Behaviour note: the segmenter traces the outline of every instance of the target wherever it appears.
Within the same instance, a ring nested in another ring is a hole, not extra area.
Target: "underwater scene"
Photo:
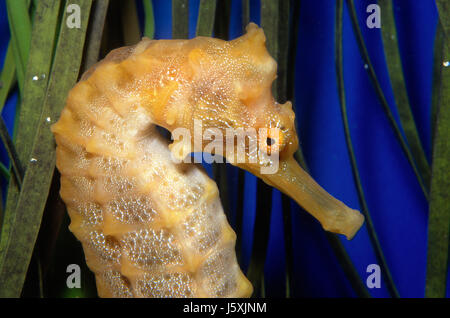
[[[447,0],[171,0],[0,0],[0,105],[2,109],[0,124],[0,298],[242,298],[265,299],[308,298],[449,298],[450,186],[450,58],[448,43],[450,28],[450,6]],[[192,304],[185,311],[197,312]]]

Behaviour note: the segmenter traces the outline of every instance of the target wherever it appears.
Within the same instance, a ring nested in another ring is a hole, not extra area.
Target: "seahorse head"
[[[267,166],[269,162],[276,162],[275,158],[287,158],[292,156],[298,146],[297,136],[294,123],[295,117],[291,102],[280,104],[275,101],[272,92],[272,84],[276,77],[277,65],[266,49],[264,32],[254,24],[250,24],[245,35],[229,42],[211,38],[199,37],[184,43],[179,49],[188,51],[184,61],[187,65],[184,72],[185,83],[180,84],[179,77],[177,84],[168,84],[174,93],[168,104],[162,125],[172,131],[176,128],[188,129],[193,137],[190,142],[175,139],[172,149],[179,158],[184,158],[191,150],[211,152],[222,155],[231,163],[238,165],[245,163],[255,169],[259,166]],[[221,146],[221,151],[210,145],[211,138],[205,138],[205,131],[208,136],[214,135],[215,146]],[[203,141],[194,143],[196,138]]]
[[[159,82],[157,89],[152,88],[157,102],[151,106],[154,122],[170,130],[174,141],[171,146],[171,151],[177,159],[187,158],[190,152],[204,152],[225,157],[229,162],[254,174],[291,197],[317,218],[325,229],[352,237],[363,222],[363,218],[358,211],[350,209],[341,202],[333,198],[312,179],[306,172],[301,169],[292,156],[298,148],[298,141],[295,129],[295,117],[291,102],[280,104],[273,98],[272,85],[276,78],[277,64],[266,48],[266,39],[262,29],[251,23],[247,28],[247,34],[231,41],[203,37],[198,37],[192,40],[156,41],[149,44],[143,53],[148,52],[147,58],[153,61],[151,70],[152,74],[160,67],[159,75],[155,77]],[[188,137],[181,131],[187,132]]]

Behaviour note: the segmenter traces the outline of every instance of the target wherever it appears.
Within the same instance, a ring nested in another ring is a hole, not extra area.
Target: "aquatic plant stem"
[[[147,38],[153,39],[154,37],[155,29],[155,25],[153,9],[153,5],[151,0],[143,0],[143,6],[145,15],[144,32],[143,31],[144,36],[149,37]]]
[[[396,298],[400,297],[387,264],[372,221],[360,179],[359,172],[351,138],[349,125],[347,115],[344,79],[343,68],[343,51],[342,47],[343,41],[343,36],[342,31],[343,27],[343,0],[337,0],[336,8],[335,31],[335,58],[337,81],[339,98],[347,146],[348,152],[350,158],[352,171],[362,211],[365,217],[366,226],[378,261],[382,270],[383,276],[391,296]]]
[[[24,171],[23,166],[21,163],[15,147],[11,138],[9,134],[4,120],[0,116],[0,137],[7,151],[11,163],[13,174],[17,183],[19,188],[21,187],[23,179]]]
[[[383,40],[383,44],[390,80],[393,91],[400,120],[403,129],[414,160],[425,184],[429,189],[431,175],[430,166],[427,160],[418,132],[409,101],[403,71],[400,53],[398,45],[398,37],[395,22],[393,4],[391,0],[379,0],[379,4],[381,9],[381,16],[382,26],[381,31]]]
[[[98,61],[102,39],[105,22],[109,4],[109,0],[96,0],[93,5],[92,20],[89,26],[87,38],[89,39],[86,45],[84,60],[82,72],[83,73],[87,70],[94,64]]]
[[[20,111],[17,116],[17,126],[21,128],[17,130],[15,141],[15,146],[20,162],[24,163],[29,163],[31,150],[33,139],[36,134],[38,123],[41,116],[43,103],[53,56],[53,50],[55,41],[60,4],[60,0],[41,0],[35,14],[35,22],[33,26],[31,48],[32,53],[29,58],[24,86],[24,91]],[[15,210],[19,194],[18,184],[14,178],[11,178],[8,187],[2,230],[0,234],[0,268],[1,270],[5,251],[9,243],[9,236],[10,232],[15,226]],[[26,170],[26,165],[22,168]]]
[[[23,184],[15,211],[16,221],[9,234],[8,244],[3,254],[3,260],[0,267],[0,297],[20,297],[22,288],[33,251],[54,170],[55,164],[55,152],[53,135],[49,128],[49,123],[45,118],[57,118],[61,112],[67,93],[77,79],[82,56],[89,14],[92,2],[91,0],[79,0],[80,12],[84,15],[81,19],[81,27],[75,32],[71,29],[63,27],[60,34],[51,75],[37,132],[34,139],[31,155],[37,161],[31,162],[25,173]],[[66,10],[63,19],[68,18]]]
[[[189,4],[188,0],[172,0],[172,39],[187,39],[189,34]]]
[[[420,187],[426,199],[429,200],[429,188],[425,183],[418,169],[415,161],[410,149],[405,141],[400,128],[395,119],[384,95],[372,64],[360,29],[353,0],[346,0],[353,28],[363,61],[367,66],[368,74],[373,84],[376,93],[385,112],[389,122],[394,131],[396,137],[400,144],[401,148],[410,164],[417,179]]]
[[[216,0],[205,0],[200,2],[199,9],[199,13],[197,21],[196,32],[196,36],[207,36],[211,38],[215,21],[216,7]]]
[[[28,15],[28,11],[30,0],[6,0],[8,20],[10,28],[12,48],[13,48],[15,60],[19,89],[23,94],[23,88],[28,57],[30,49],[31,33],[31,22]]]
[[[6,103],[9,94],[14,86],[16,82],[16,70],[14,57],[12,45],[11,41],[10,41],[7,49],[2,71],[0,75],[0,112],[2,111]]]
[[[450,183],[450,71],[450,51],[448,45],[448,33],[445,36],[445,26],[448,32],[450,7],[448,2],[437,1],[439,13],[439,20],[435,38],[435,44],[434,61],[435,69],[433,83],[433,103],[436,113],[436,121],[432,123],[436,130],[433,135],[432,173],[428,228],[427,266],[425,292],[425,297],[442,298],[446,296],[448,267],[449,263],[450,217],[449,193]]]

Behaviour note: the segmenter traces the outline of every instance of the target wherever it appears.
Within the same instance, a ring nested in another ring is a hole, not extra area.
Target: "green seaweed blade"
[[[401,58],[398,45],[398,39],[395,21],[392,1],[388,0],[380,0],[379,2],[381,13],[382,29],[381,27],[384,50],[391,84],[393,90],[397,108],[399,114],[401,125],[405,134],[407,141],[420,174],[425,184],[429,187],[431,175],[430,167],[420,140],[418,132],[412,112],[408,96],[402,66]]]
[[[189,4],[188,0],[172,0],[172,39],[187,39],[189,34],[188,32],[189,28]]]
[[[437,1],[440,20],[435,37],[435,66],[441,68],[440,72],[434,72],[435,77],[433,84],[438,87],[433,88],[433,100],[437,105],[437,112],[433,142],[432,165],[432,174],[428,226],[428,242],[425,296],[431,298],[444,298],[446,294],[447,277],[449,262],[450,218],[450,196],[449,192],[450,186],[450,106],[450,53],[448,45],[448,33],[450,25],[450,6],[448,2]]]
[[[16,208],[16,224],[11,230],[9,243],[5,252],[5,257],[0,269],[0,297],[16,297],[20,296],[23,284],[41,222],[42,215],[46,202],[55,166],[55,151],[53,135],[50,130],[50,124],[58,118],[63,107],[68,92],[77,79],[80,66],[92,0],[81,0],[76,3],[80,6],[81,20],[80,28],[70,28],[64,23],[71,13],[65,10],[63,21],[56,50],[55,57],[37,133],[34,139],[31,155],[33,159],[26,172]]]
[[[31,37],[31,22],[28,13],[28,8],[31,0],[6,0],[6,4],[8,17],[8,21],[10,26],[12,47],[14,54],[17,73],[17,77],[20,91],[23,92],[23,86],[30,47]]]
[[[18,115],[15,143],[17,154],[20,162],[24,163],[28,163],[33,139],[36,133],[38,122],[41,116],[43,103],[53,56],[53,46],[55,41],[60,0],[41,0],[36,11],[32,34],[32,39],[31,46],[32,54],[30,54],[20,111]],[[11,178],[9,183],[3,223],[0,239],[0,269],[4,259],[6,247],[9,245],[9,236],[11,229],[14,225],[16,215],[15,210],[19,194],[19,190],[18,185],[15,179]]]
[[[143,0],[143,5],[145,17],[144,30],[143,35],[151,39],[155,38],[154,37],[155,29],[155,25],[153,9],[152,1],[148,0]]]

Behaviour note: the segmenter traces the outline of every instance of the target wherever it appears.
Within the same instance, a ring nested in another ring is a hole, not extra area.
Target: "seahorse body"
[[[196,165],[173,163],[167,143],[155,128],[155,110],[164,107],[176,90],[175,78],[183,80],[177,73],[184,70],[170,67],[167,63],[176,63],[183,55],[176,47],[190,46],[188,41],[168,41],[172,55],[159,51],[159,42],[145,39],[136,46],[116,50],[85,74],[82,79],[71,91],[59,120],[52,128],[57,144],[57,167],[61,174],[61,196],[67,207],[71,220],[70,229],[82,243],[88,267],[95,273],[99,297],[249,297],[253,288],[239,268],[234,251],[236,235],[227,222],[219,199],[217,185]]]
[[[332,197],[298,166],[292,156],[298,145],[291,102],[281,105],[273,100],[271,85],[276,76],[276,63],[266,50],[264,32],[254,24],[250,24],[245,35],[232,41],[201,37],[190,40],[143,40],[135,46],[117,49],[83,75],[82,79],[70,92],[59,120],[52,128],[57,144],[57,167],[61,174],[61,196],[65,202],[71,219],[70,229],[83,245],[88,266],[95,273],[99,295],[105,297],[246,297],[251,295],[252,287],[239,268],[234,252],[235,234],[228,224],[222,210],[216,185],[195,164],[175,164],[170,154],[182,160],[191,150],[207,151],[204,143],[196,146],[196,120],[201,120],[204,130],[211,128],[220,130],[254,128],[277,128],[281,133],[272,139],[264,135],[257,135],[259,148],[257,152],[248,148],[244,154],[245,163],[236,162],[237,152],[226,153],[232,163],[253,173],[289,195],[319,220],[325,229],[352,237],[364,222],[361,214]],[[186,128],[193,138],[176,140],[170,147],[155,129],[160,125],[173,133],[176,128]],[[271,175],[262,174],[259,169],[274,162],[259,159],[261,153],[278,154],[281,168]]]

